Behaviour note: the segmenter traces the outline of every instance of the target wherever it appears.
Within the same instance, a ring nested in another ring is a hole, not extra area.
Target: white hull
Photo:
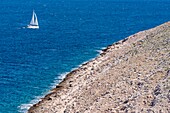
[[[34,29],[39,29],[39,26],[28,25],[27,28]]]

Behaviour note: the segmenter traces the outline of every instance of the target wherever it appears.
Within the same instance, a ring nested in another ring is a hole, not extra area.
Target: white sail
[[[38,25],[38,20],[36,14],[34,12],[35,19],[33,20],[35,20],[34,24],[37,25]]]
[[[38,29],[39,28],[37,16],[35,12],[34,11],[33,9],[32,19],[31,19],[30,23],[27,28]]]
[[[30,24],[33,25],[34,25],[34,19],[35,21],[34,17],[34,13],[35,14],[33,10],[32,18]]]

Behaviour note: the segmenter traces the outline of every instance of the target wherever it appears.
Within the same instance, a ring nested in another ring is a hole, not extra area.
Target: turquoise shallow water
[[[14,113],[23,112],[28,108],[30,104],[35,102],[36,98],[45,94],[63,73],[68,72],[85,61],[95,57],[98,53],[97,51],[104,47],[139,31],[154,27],[167,21],[170,19],[170,1],[165,0],[160,2],[155,0],[141,0],[137,1],[133,0],[129,1],[125,0],[117,1],[119,0],[35,0],[1,0],[0,7],[0,66],[0,113]],[[36,30],[27,29],[23,28],[30,22],[33,8],[37,14],[39,21],[40,29]]]

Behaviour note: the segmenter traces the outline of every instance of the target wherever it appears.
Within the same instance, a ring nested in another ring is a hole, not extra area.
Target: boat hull
[[[39,26],[28,25],[27,28],[32,29],[39,29]]]

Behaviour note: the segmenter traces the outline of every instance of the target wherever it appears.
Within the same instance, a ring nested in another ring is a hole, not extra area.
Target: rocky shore
[[[128,37],[107,47],[99,56],[92,60],[84,64],[77,69],[69,73],[63,81],[53,89],[52,89],[50,94],[46,95],[40,102],[32,106],[28,111],[28,113],[170,113],[170,21],[159,26],[146,31],[142,31],[138,33]]]

